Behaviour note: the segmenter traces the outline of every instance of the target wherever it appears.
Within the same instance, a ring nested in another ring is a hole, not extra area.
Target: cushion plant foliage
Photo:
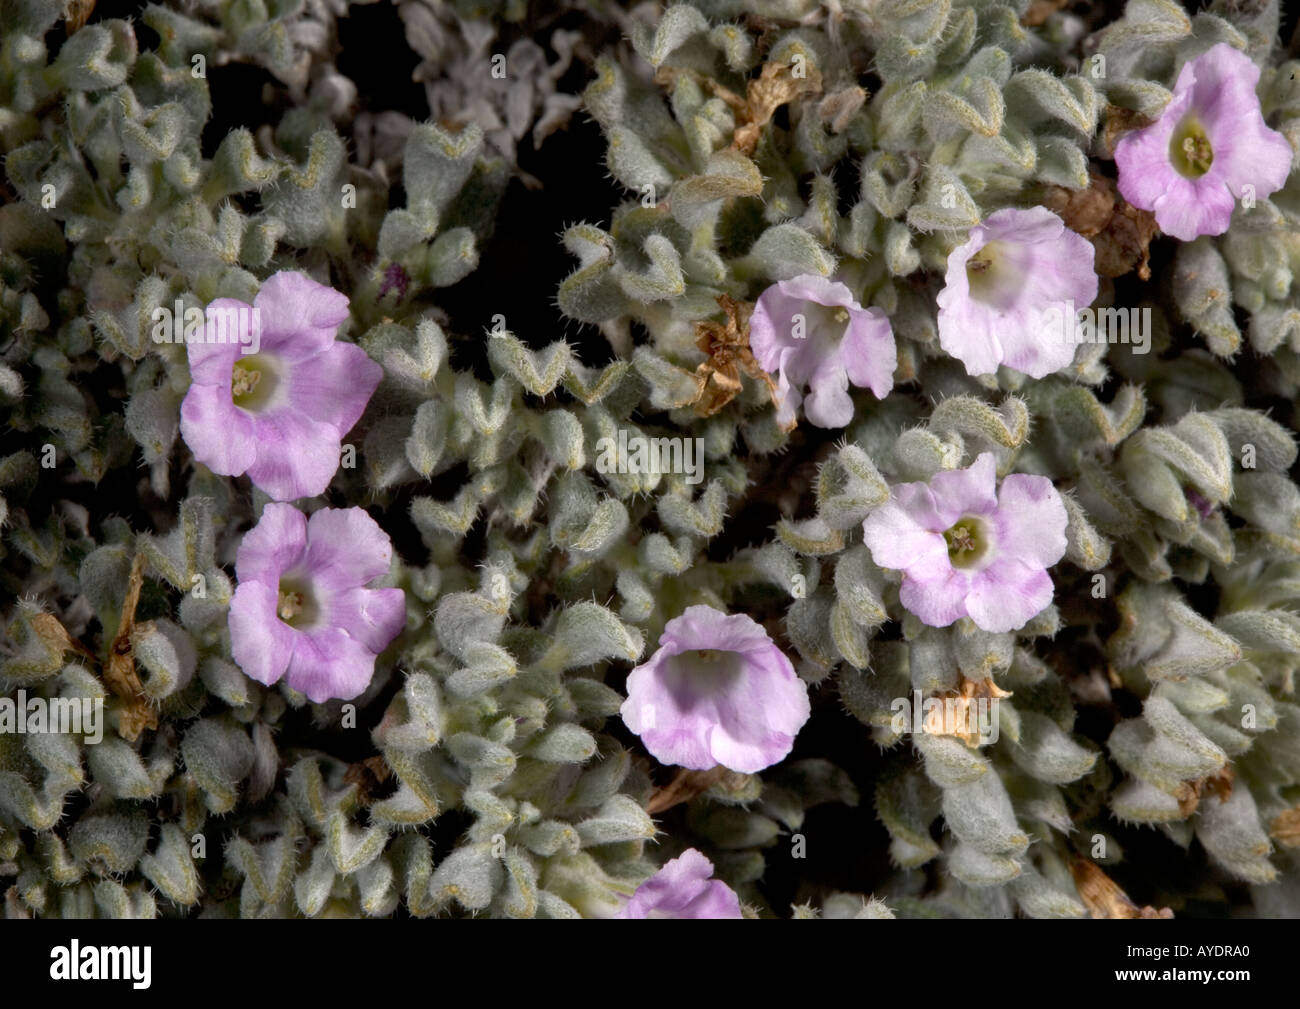
[[[1287,13],[1277,0],[1070,2],[1063,0],[713,0],[668,4],[301,0],[93,4],[0,0],[0,614],[0,891],[6,916],[1007,917],[1300,916],[1300,509],[1295,432],[1300,381],[1300,63],[1286,58]],[[355,78],[359,43],[373,69],[402,77],[401,104]],[[503,263],[513,247],[552,280],[541,296]],[[237,79],[258,81],[262,100],[230,102]]]

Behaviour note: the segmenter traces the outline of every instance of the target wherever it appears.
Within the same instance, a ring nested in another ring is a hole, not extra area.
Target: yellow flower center
[[[1213,147],[1203,126],[1195,117],[1190,116],[1182,121],[1171,137],[1170,150],[1170,159],[1176,170],[1186,178],[1200,178],[1210,169],[1214,159]]]
[[[282,579],[279,584],[277,600],[277,616],[285,623],[293,627],[301,628],[314,622],[318,612],[316,602],[307,585],[292,579]]]
[[[303,610],[304,600],[302,593],[294,591],[280,593],[278,599],[278,612],[281,619],[288,621],[298,615]]]
[[[261,379],[261,373],[255,370],[235,367],[232,374],[232,398],[238,400],[246,396],[255,390]]]
[[[231,386],[231,395],[233,404],[244,409],[255,410],[265,405],[269,400],[278,382],[278,374],[270,360],[263,355],[254,354],[240,357],[232,367]]]
[[[975,516],[964,516],[943,533],[947,545],[950,561],[954,567],[963,568],[973,566],[986,554],[989,546],[989,539],[984,521]]]
[[[1002,240],[992,240],[971,256],[966,265],[969,290],[972,298],[1000,309],[1008,308],[1016,299],[1023,285],[1023,279],[1016,265],[1019,256],[1010,252]]]

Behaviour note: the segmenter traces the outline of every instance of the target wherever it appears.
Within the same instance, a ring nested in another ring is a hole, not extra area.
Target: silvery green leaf
[[[1232,308],[1232,288],[1227,266],[1221,254],[1210,239],[1203,237],[1191,242],[1180,244],[1176,253],[1171,289],[1176,304],[1184,319],[1199,331],[1214,354],[1224,357],[1234,355],[1241,345],[1241,333],[1234,320]]]
[[[489,359],[498,372],[510,375],[534,396],[545,397],[551,393],[570,367],[571,353],[567,343],[558,341],[539,351],[533,351],[511,333],[505,332],[491,336],[488,345]]]
[[[835,266],[835,258],[817,243],[804,229],[792,223],[774,225],[763,232],[745,257],[747,269],[776,281],[806,274],[830,275]]]
[[[940,736],[923,732],[912,736],[913,743],[923,756],[926,775],[930,780],[944,789],[948,789],[974,782],[989,774],[990,766],[987,760],[976,750],[970,748],[953,736]]]
[[[202,892],[202,885],[191,854],[189,842],[177,826],[169,823],[162,826],[158,844],[154,852],[141,858],[139,864],[140,872],[151,881],[167,899],[181,906],[190,906],[198,902]]]
[[[70,828],[68,840],[70,853],[84,864],[95,864],[114,874],[123,874],[133,869],[145,851],[148,837],[148,818],[141,813],[99,813],[84,815]]]
[[[1085,136],[1092,134],[1099,112],[1096,92],[1088,78],[1082,76],[1058,77],[1044,70],[1032,68],[1014,73],[1004,91],[1010,113],[1026,126],[1035,124],[1035,119],[1051,118],[1066,123]],[[1022,112],[1031,113],[1029,118],[1023,117]]]
[[[1050,718],[1033,711],[1022,711],[1020,715],[1020,731],[1018,745],[1012,748],[1012,756],[1018,766],[1037,779],[1054,784],[1063,784],[1076,780],[1089,772],[1095,764],[1097,754],[1082,747],[1061,730]]]
[[[595,815],[577,824],[576,830],[584,848],[625,841],[646,840],[653,838],[656,832],[653,822],[643,808],[628,795],[613,795],[596,811]]]
[[[1211,794],[1202,799],[1196,820],[1196,836],[1215,860],[1235,877],[1259,884],[1271,882],[1277,878],[1278,871],[1268,858],[1273,846],[1260,822],[1255,802],[1249,788],[1233,788],[1226,798]]]
[[[643,636],[635,629],[630,628],[609,610],[595,603],[581,602],[562,609],[551,632],[554,643],[542,662],[550,668],[569,669],[585,666],[610,658],[634,661],[639,658],[644,648]]]
[[[195,723],[187,729],[181,744],[181,755],[188,772],[204,790],[206,803],[213,812],[227,812],[234,808],[238,795],[238,785],[252,769],[255,753],[252,743],[240,727],[224,718],[206,718]]]
[[[1020,854],[1029,845],[1029,839],[1019,828],[1008,796],[998,775],[986,774],[969,783],[950,786],[943,789],[942,809],[946,825],[961,842],[986,854]]]
[[[1037,872],[1028,866],[1019,876],[1010,882],[1009,887],[1022,911],[1031,918],[1085,918],[1089,916],[1087,908],[1073,895],[1051,885]]]
[[[947,861],[948,870],[960,881],[971,887],[991,887],[1014,880],[1021,871],[1021,865],[1016,859],[997,853],[988,853],[967,844],[959,843],[952,849]]]
[[[408,137],[403,162],[403,178],[408,199],[408,207],[414,212],[432,220],[439,220],[447,206],[469,178],[483,143],[483,132],[474,122],[452,135],[431,122],[415,125]]]
[[[60,50],[54,69],[68,88],[84,91],[91,91],[116,87],[124,83],[137,54],[135,34],[127,21],[115,19],[106,22],[89,25],[69,37],[68,41]]]

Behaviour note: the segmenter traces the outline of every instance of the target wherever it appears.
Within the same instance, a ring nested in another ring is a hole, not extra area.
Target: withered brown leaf
[[[775,384],[754,358],[749,346],[748,326],[753,304],[737,301],[724,293],[716,299],[728,318],[725,323],[705,321],[696,323],[696,345],[707,357],[695,370],[700,383],[700,393],[694,405],[697,415],[704,417],[713,416],[733,399],[741,390],[740,372],[766,383],[774,402],[777,394]]]
[[[794,67],[788,63],[767,62],[763,65],[758,78],[748,81],[744,97],[696,71],[663,65],[655,74],[656,82],[669,87],[682,74],[688,75],[728,105],[734,113],[737,125],[733,135],[732,147],[749,156],[756,149],[763,127],[769,123],[779,107],[802,95],[819,93],[822,89],[821,72],[814,66],[806,65],[802,76],[796,76]]]
[[[656,815],[674,806],[692,799],[721,782],[733,779],[739,782],[747,776],[721,766],[703,770],[681,769],[667,785],[657,789],[651,796],[646,808],[649,815]]]
[[[980,741],[977,716],[971,709],[980,699],[993,700],[1012,696],[1012,692],[1004,690],[990,677],[972,680],[962,676],[959,688],[935,695],[944,702],[943,709],[931,708],[924,718],[924,731],[932,735],[953,735],[961,739],[969,747],[977,747]],[[947,716],[947,709],[952,709],[954,716],[950,722]]]
[[[779,107],[802,95],[819,93],[822,87],[821,75],[815,66],[806,66],[805,76],[797,77],[790,63],[764,63],[759,78],[748,81],[745,108],[738,114],[738,125],[733,137],[733,146],[745,154],[752,154],[757,146],[763,126],[770,122]]]
[[[33,631],[44,645],[61,656],[69,650],[93,658],[93,654],[79,641],[73,638],[53,614],[41,613],[31,617],[30,624]]]
[[[82,28],[86,24],[96,5],[96,0],[68,0],[65,12],[65,26],[66,34],[70,36]]]
[[[1036,27],[1044,24],[1051,15],[1068,6],[1071,0],[1032,0],[1024,15],[1020,19],[1022,24],[1028,27]]]
[[[393,772],[382,755],[375,755],[350,765],[344,775],[344,782],[357,785],[359,801],[363,805],[369,805],[378,786],[389,779]]]
[[[1092,862],[1083,858],[1076,858],[1071,861],[1070,868],[1080,897],[1094,919],[1172,919],[1175,915],[1170,908],[1138,907],[1117,884]]]
[[[1102,137],[1107,153],[1113,156],[1116,144],[1123,134],[1132,130],[1145,128],[1156,121],[1137,111],[1108,103],[1103,114]]]
[[[1228,764],[1216,773],[1191,781],[1184,782],[1179,788],[1176,794],[1179,804],[1180,812],[1185,816],[1190,816],[1198,807],[1202,798],[1207,794],[1213,794],[1222,802],[1231,796],[1235,775],[1232,765]]]
[[[124,701],[119,724],[119,734],[128,741],[134,741],[146,729],[156,729],[158,725],[157,714],[149,700],[144,696],[141,682],[135,668],[133,651],[137,633],[150,629],[148,624],[136,625],[135,614],[143,582],[144,556],[138,553],[133,561],[117,634],[110,647],[106,661],[103,666],[103,678],[110,690]]]
[[[1300,806],[1296,806],[1277,815],[1270,824],[1269,831],[1271,837],[1280,845],[1287,848],[1295,848],[1300,847]]]
[[[1075,191],[1062,187],[1049,187],[1044,194],[1043,204],[1063,218],[1068,227],[1090,240],[1096,251],[1095,269],[1100,275],[1113,278],[1122,276],[1136,269],[1140,279],[1150,280],[1149,245],[1159,230],[1152,213],[1132,206],[1119,193],[1114,181],[1094,171],[1090,173],[1090,184],[1087,189]]]

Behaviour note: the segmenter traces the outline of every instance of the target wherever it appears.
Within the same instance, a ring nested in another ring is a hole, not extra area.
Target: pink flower
[[[971,229],[967,242],[950,252],[944,288],[937,294],[940,344],[947,353],[963,362],[970,376],[992,374],[1001,364],[1039,379],[1072,363],[1075,344],[1065,337],[1064,313],[1088,307],[1098,294],[1098,279],[1094,267],[1095,248],[1084,237],[1066,228],[1062,220],[1044,207],[1027,209],[1007,208],[994,212],[983,223]]]
[[[811,714],[806,687],[787,658],[757,622],[742,614],[727,615],[706,605],[694,605],[665,625],[659,648],[648,661],[632,670],[627,681],[628,696],[621,709],[623,720],[659,762],[700,770],[722,765],[739,772],[752,773],[776,763],[790,753],[795,736]]]
[[[778,386],[778,421],[792,427],[801,401],[808,420],[818,427],[844,427],[851,422],[854,410],[848,386],[868,387],[879,400],[891,392],[898,355],[891,326],[879,308],[862,308],[845,284],[809,274],[776,283],[761,294],[750,319],[749,346],[759,365],[769,373],[780,371]],[[800,391],[807,385],[812,391],[804,401]]]
[[[1066,549],[1067,514],[1058,492],[1046,477],[1018,474],[1007,476],[997,492],[995,460],[991,453],[982,453],[968,469],[939,472],[926,483],[906,483],[893,486],[890,499],[864,521],[864,538],[877,565],[904,572],[899,596],[904,606],[928,625],[942,628],[965,616],[987,632],[1004,632],[1019,629],[1050,604],[1054,588],[1046,569],[1060,560]]]
[[[406,626],[404,592],[397,588],[365,588],[369,583],[388,572],[392,554],[391,540],[362,508],[318,509],[309,519],[291,504],[267,503],[258,524],[245,535],[236,556],[237,588],[230,605],[229,620],[232,657],[247,675],[269,686],[286,676],[288,685],[318,703],[332,698],[351,699],[364,691],[372,678],[375,659]]]
[[[1153,212],[1163,232],[1187,242],[1203,235],[1219,235],[1228,230],[1236,199],[1248,195],[1262,199],[1283,187],[1292,167],[1293,151],[1283,135],[1266,127],[1256,89],[1261,73],[1249,57],[1223,42],[1183,65],[1172,98],[1155,124],[1122,136],[1115,148],[1119,191],[1133,205]]]
[[[335,342],[335,331],[348,315],[348,298],[300,273],[278,272],[264,283],[251,305],[232,299],[217,299],[207,306],[203,340],[187,345],[192,384],[182,404],[180,431],[198,461],[226,477],[247,473],[254,484],[278,501],[322,494],[339,466],[342,437],[357,421],[382,377],[382,369],[357,345]]]
[[[629,919],[666,918],[689,919],[734,919],[743,917],[737,895],[725,883],[711,878],[714,868],[710,860],[696,849],[690,848],[677,858],[665,863],[655,875],[639,886],[628,902],[615,917]]]

